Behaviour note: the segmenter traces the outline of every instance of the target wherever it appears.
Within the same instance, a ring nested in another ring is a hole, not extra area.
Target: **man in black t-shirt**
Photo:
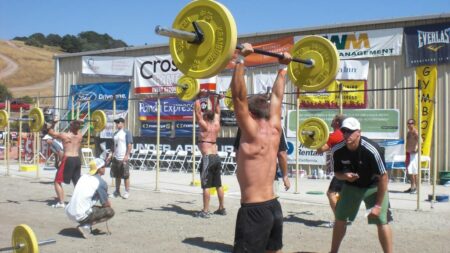
[[[342,124],[341,129],[344,136],[344,141],[334,146],[332,149],[333,156],[331,162],[334,169],[335,175],[339,180],[345,180],[345,183],[341,191],[339,200],[336,207],[336,219],[332,239],[331,252],[338,252],[340,244],[345,235],[347,220],[354,221],[362,201],[364,201],[368,210],[366,214],[369,224],[377,224],[379,239],[384,252],[392,252],[392,232],[388,222],[388,205],[389,201],[387,189],[388,181],[388,175],[386,170],[383,150],[373,141],[365,137],[361,136],[360,124],[357,119],[351,117],[345,119]]]

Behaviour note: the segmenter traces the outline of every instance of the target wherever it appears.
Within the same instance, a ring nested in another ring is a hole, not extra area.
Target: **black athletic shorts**
[[[342,190],[343,184],[344,186],[345,181],[341,180],[338,179],[334,176],[331,181],[328,190],[328,192],[334,193],[338,193]]]
[[[64,182],[65,184],[69,184],[71,180],[74,186],[75,186],[81,175],[81,161],[79,156],[76,157],[64,157],[59,167],[55,177],[55,182],[60,183]]]
[[[248,252],[252,252],[259,253],[268,250],[274,251],[282,249],[283,217],[281,206],[277,199],[273,199],[265,202],[257,203],[242,204],[237,216],[233,253]]]
[[[214,187],[220,187],[222,186],[221,179],[221,162],[220,157],[216,154],[212,154],[203,156],[202,157],[199,170],[200,171],[201,181],[201,185],[202,189],[204,189]]]

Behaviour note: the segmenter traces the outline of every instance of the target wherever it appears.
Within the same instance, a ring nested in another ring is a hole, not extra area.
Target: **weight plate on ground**
[[[200,85],[197,79],[187,76],[183,76],[178,80],[176,90],[176,94],[179,99],[183,101],[191,101],[195,99],[198,95],[200,91]]]
[[[339,55],[336,48],[333,43],[321,36],[307,36],[295,43],[291,51],[292,57],[303,59],[305,60],[310,59],[314,62],[313,67],[295,62],[291,62],[288,67],[288,73],[290,78],[296,86],[305,91],[317,91],[326,88],[335,78],[339,69]]]
[[[201,44],[190,43],[184,40],[175,38],[171,38],[169,44],[171,55],[175,64],[182,73],[197,79],[211,77],[216,75],[224,69],[232,57],[236,47],[237,39],[237,28],[233,17],[227,8],[218,2],[210,0],[199,0],[191,2],[182,9],[175,19],[172,25],[174,29],[190,32],[194,31],[192,22],[196,22],[204,34],[204,40]]]
[[[106,126],[107,122],[107,118],[105,113],[101,110],[97,110],[93,112],[91,118],[92,116],[92,122],[94,129],[95,132],[99,132],[103,130]]]
[[[44,124],[45,120],[43,112],[40,108],[32,108],[29,114],[29,118],[32,119],[29,123],[30,131],[33,132],[39,132],[42,128]]]
[[[5,128],[7,125],[9,120],[8,113],[4,110],[0,110],[0,128]]]
[[[32,230],[29,226],[25,224],[21,224],[21,225],[16,226],[13,232],[12,237],[12,247],[16,247],[22,245],[21,249],[16,249],[12,252],[25,253],[38,253],[39,251],[38,242],[33,231]]]
[[[327,125],[322,119],[313,117],[307,119],[301,123],[298,129],[297,136],[298,134],[298,140],[306,147],[312,149],[317,149],[323,146],[327,142],[329,134],[329,130]]]
[[[231,88],[228,88],[225,94],[224,101],[224,103],[230,111],[234,111],[234,104],[232,99],[232,95]]]

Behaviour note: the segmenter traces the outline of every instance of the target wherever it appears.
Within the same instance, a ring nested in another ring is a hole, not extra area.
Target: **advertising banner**
[[[192,121],[179,121],[175,122],[175,136],[178,137],[192,137],[192,129],[193,131]],[[195,129],[197,137],[199,133],[200,132],[199,127],[200,126],[196,125],[196,129]]]
[[[426,65],[437,65],[450,63],[450,23],[443,23],[441,24],[437,24],[409,27],[405,27],[404,30],[406,43],[406,63],[408,67],[412,67]]]
[[[120,117],[127,119],[126,117],[128,113],[128,111],[116,111],[115,115],[114,116],[113,110],[103,110],[105,113],[107,117],[107,122],[105,128],[105,129],[100,132],[100,137],[103,138],[111,138],[113,137],[115,124],[113,120]]]
[[[294,138],[287,138],[288,152],[287,150],[288,156],[288,164],[296,164],[296,154],[298,151],[298,162],[299,164],[308,165],[325,165],[326,163],[326,153],[320,154],[317,153],[316,150],[312,150],[307,148],[299,142],[297,142],[298,144],[297,148],[296,146],[296,139]]]
[[[354,117],[360,121],[362,135],[372,139],[399,139],[399,111],[396,109],[352,109],[344,111],[344,115],[348,117]],[[299,125],[306,119],[312,117],[320,118],[327,123],[330,132],[332,131],[331,122],[333,118],[340,111],[336,110],[300,110],[300,118]],[[287,137],[296,137],[297,127],[296,129],[297,114],[296,110],[288,110]]]
[[[386,29],[362,31],[350,32],[331,34],[322,34],[320,35],[328,39],[333,43],[334,43],[337,49],[341,60],[345,59],[368,58],[401,55],[403,32],[403,28],[394,28],[392,29]],[[306,36],[297,36],[293,38],[296,41]]]
[[[82,74],[93,75],[119,76],[131,77],[133,74],[134,57],[125,57],[103,56],[82,56]]]
[[[286,37],[274,40],[264,42],[260,43],[256,43],[252,44],[253,48],[267,51],[277,53],[289,52],[293,46],[294,42],[292,36]],[[257,54],[251,54],[245,58],[245,66],[249,67],[261,65],[278,63],[278,59],[274,57]],[[229,63],[225,69],[233,69],[235,64]],[[235,53],[232,59],[234,59],[237,57],[237,53]]]
[[[421,67],[416,67],[416,79],[422,91],[421,106],[420,111],[421,115],[421,119],[420,124],[418,124],[421,129],[422,138],[423,142],[421,147],[422,149],[422,155],[430,156],[432,139],[433,137],[434,113],[435,101],[435,96],[437,77],[437,66],[425,66]],[[418,107],[418,99],[417,90],[415,90],[415,111],[414,116],[417,123],[418,121],[417,117],[419,108]]]
[[[367,81],[363,80],[340,80],[334,82],[328,86],[324,92],[316,93],[303,93],[299,96],[300,100],[300,108],[310,109],[315,108],[319,108],[338,109],[340,104],[339,84],[342,84],[343,89],[342,98],[343,108],[349,109],[367,108],[367,93],[366,89],[367,85]]]
[[[141,136],[157,137],[157,131],[158,127],[156,122],[141,122],[141,127],[140,132]],[[170,137],[172,132],[172,122],[160,122],[160,127],[159,125],[160,133],[160,137]]]
[[[130,82],[117,82],[115,83],[102,83],[80,84],[70,86],[70,96],[74,96],[75,105],[72,104],[72,99],[68,99],[68,110],[72,109],[73,105],[76,110],[77,106],[76,101],[90,101],[90,110],[93,111],[98,109],[105,110],[113,110],[113,99],[115,96],[116,102],[116,110],[128,110],[128,102],[130,86]],[[81,112],[87,112],[87,106],[80,108]]]
[[[183,101],[176,98],[165,98],[160,100],[160,120],[192,120],[193,112],[193,101]],[[142,101],[139,101],[138,107],[139,111],[138,114],[141,121],[157,120],[157,100],[146,100]]]
[[[175,65],[170,55],[154,55],[156,56],[140,57],[135,58],[134,63],[134,90],[136,95],[137,94],[166,93],[176,94],[176,85],[178,80],[182,75],[182,74]]]
[[[367,80],[368,78],[369,66],[369,61],[365,60],[341,60],[339,69],[338,73],[336,77],[337,80]]]

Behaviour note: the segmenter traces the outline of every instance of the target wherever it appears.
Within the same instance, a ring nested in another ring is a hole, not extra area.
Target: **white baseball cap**
[[[51,136],[47,134],[47,135],[44,136],[42,140],[48,140],[53,139]]]
[[[351,130],[360,130],[360,123],[356,118],[352,117],[349,117],[345,119],[342,124],[341,129],[345,128]]]

